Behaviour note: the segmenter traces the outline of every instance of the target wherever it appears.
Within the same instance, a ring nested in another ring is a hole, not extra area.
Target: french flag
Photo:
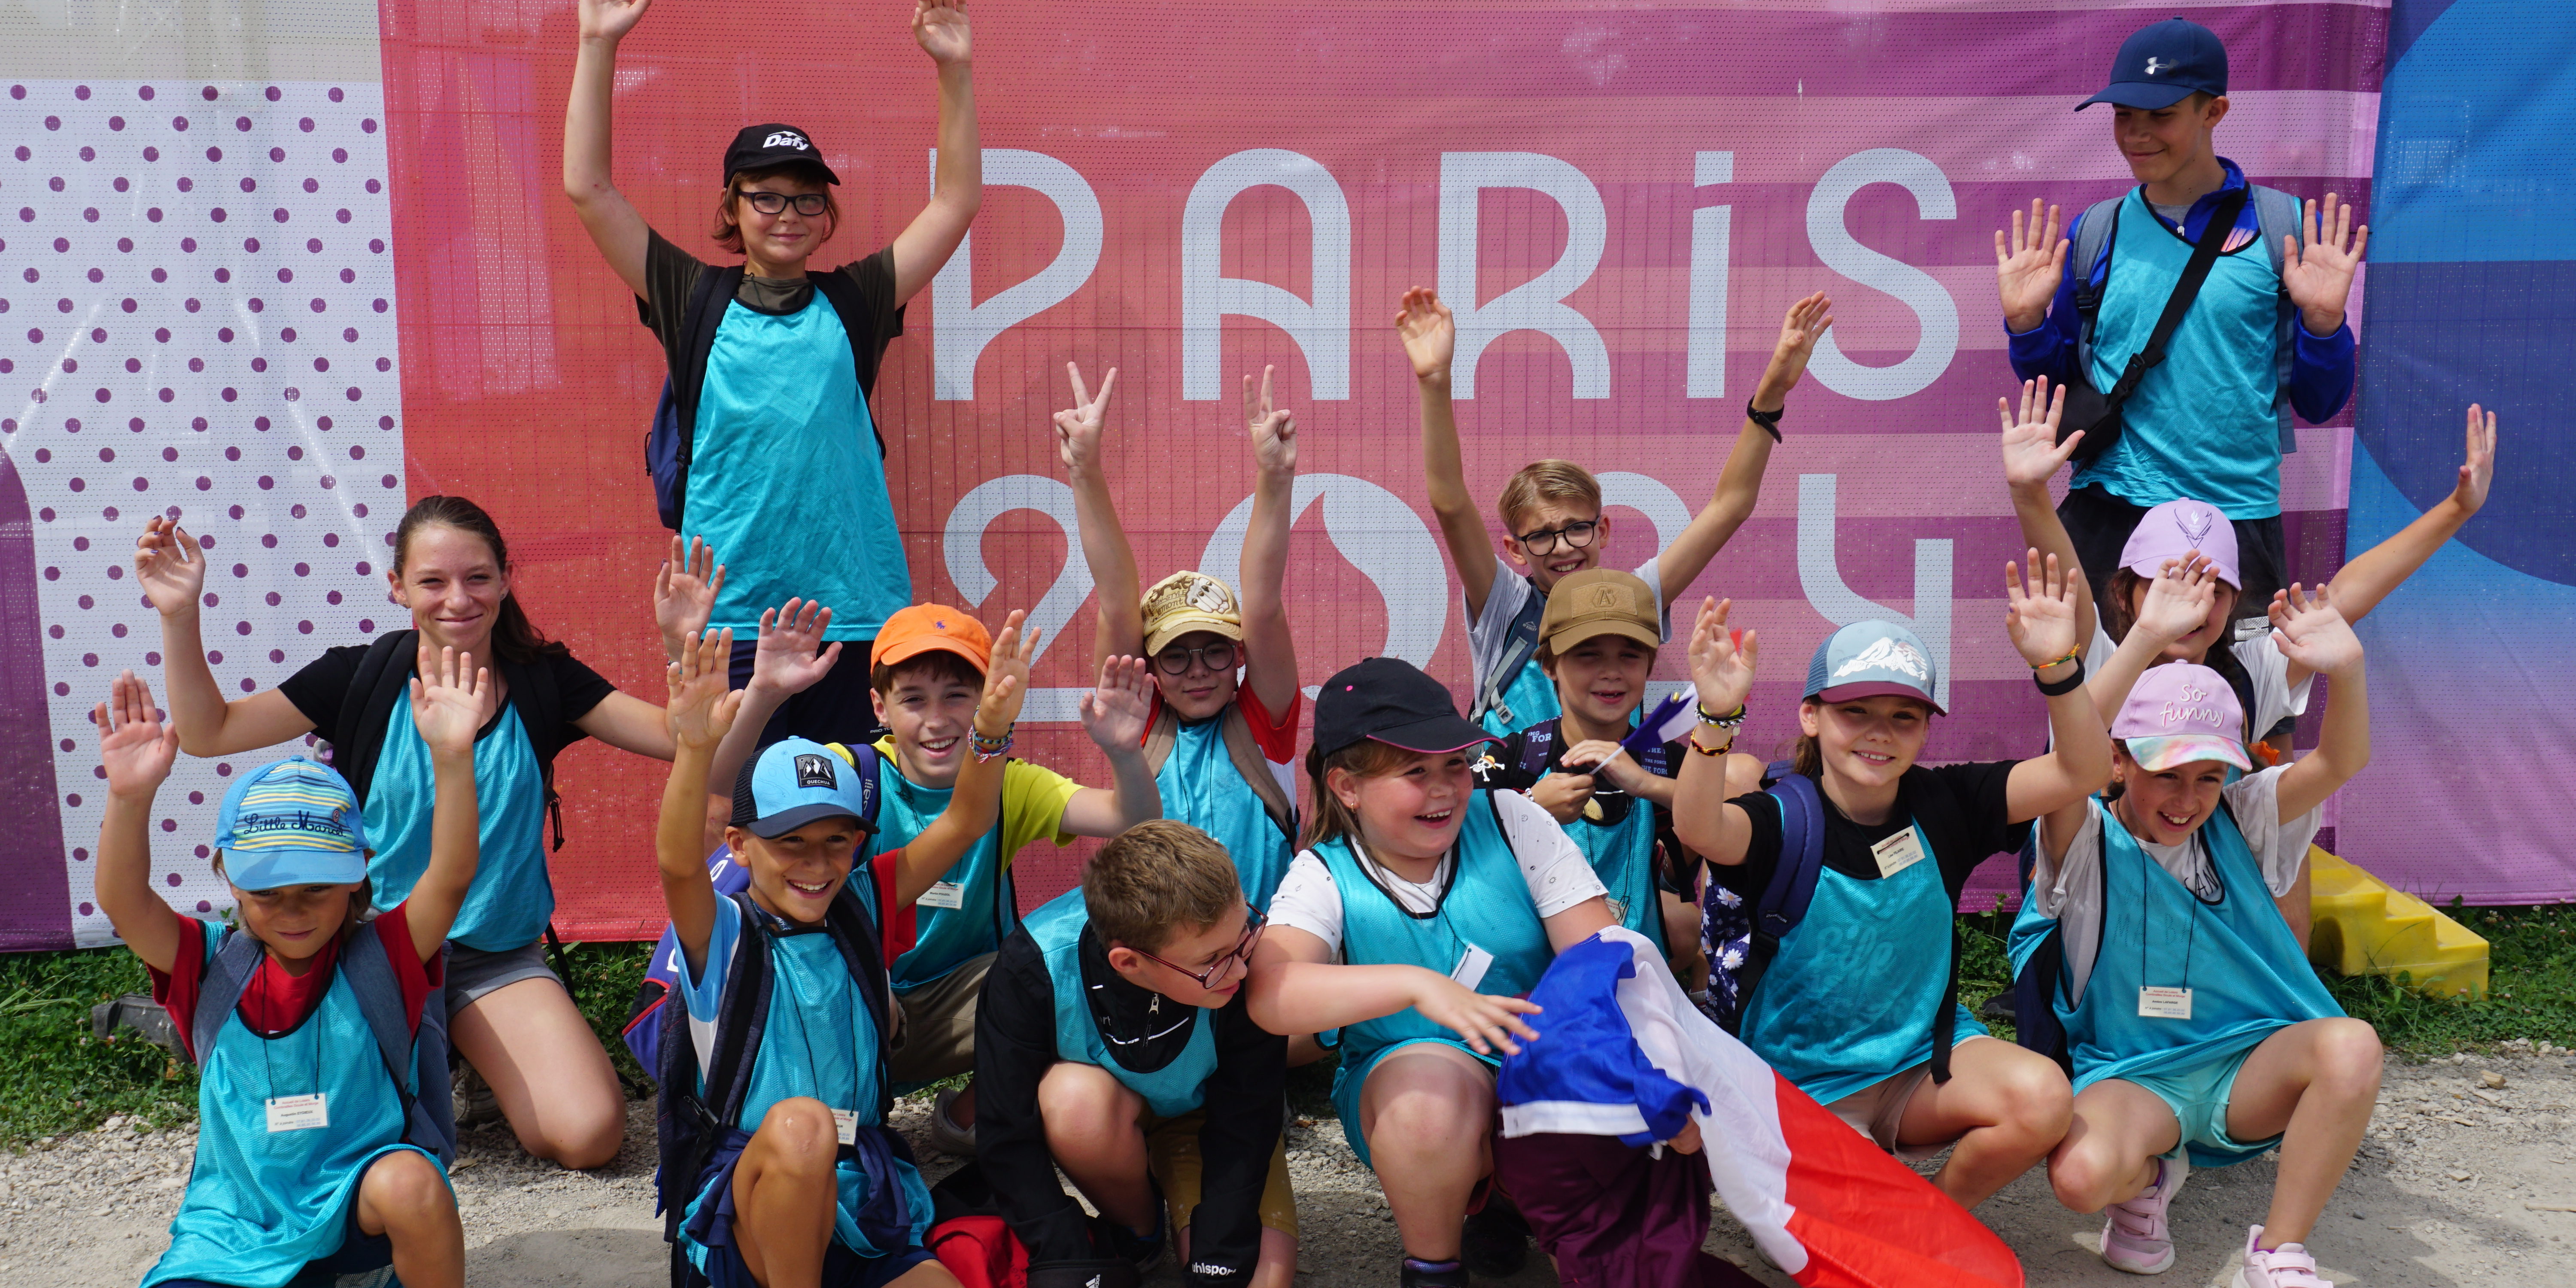
[[[1543,1133],[1614,1136],[1638,1147],[1673,1138],[1694,1119],[1700,1127],[1705,1158],[1719,1195],[1774,1263],[1807,1288],[2021,1288],[2024,1273],[2009,1248],[1970,1213],[1800,1091],[1689,1003],[1651,940],[1615,925],[1559,954],[1529,998],[1545,1009],[1535,1024],[1544,1036],[1503,1061],[1497,1084],[1507,1138]]]

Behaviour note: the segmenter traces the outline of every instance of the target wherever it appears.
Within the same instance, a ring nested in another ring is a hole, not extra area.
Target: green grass
[[[111,1115],[129,1115],[161,1127],[188,1120],[195,1114],[195,1071],[129,1032],[103,1043],[89,1037],[89,1007],[121,994],[149,992],[142,965],[122,948],[0,956],[0,1148],[92,1127]],[[2518,1038],[2576,1046],[2576,903],[2530,907],[2447,910],[2492,944],[2491,994],[2477,1003],[2430,999],[2383,978],[2324,979],[2347,1012],[2375,1024],[2391,1051],[2414,1058],[2488,1046]],[[651,947],[644,944],[593,943],[570,946],[565,961],[575,998],[608,1050],[630,1094],[643,1095],[650,1087],[618,1037]],[[2003,953],[2010,918],[1987,912],[1962,916],[1961,998],[1972,1011],[2009,986],[2009,964]],[[1290,1073],[1291,1097],[1301,1115],[1329,1120],[1330,1060]]]

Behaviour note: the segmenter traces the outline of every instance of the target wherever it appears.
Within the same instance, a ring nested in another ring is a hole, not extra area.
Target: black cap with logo
[[[1429,753],[1456,751],[1494,740],[1490,734],[1461,717],[1448,688],[1410,664],[1395,658],[1377,657],[1363,660],[1335,674],[1321,688],[1315,706],[1315,744],[1327,756],[1364,740],[1373,740],[1411,751]]]
[[[734,176],[743,171],[790,165],[805,165],[819,171],[827,184],[840,184],[838,176],[821,158],[821,152],[804,131],[784,124],[772,123],[745,127],[738,133],[724,156],[724,181],[729,184]]]

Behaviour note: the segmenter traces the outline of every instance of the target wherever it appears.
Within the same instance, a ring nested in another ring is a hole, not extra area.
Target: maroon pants
[[[1713,1182],[1703,1158],[1664,1150],[1661,1159],[1607,1136],[1541,1134],[1494,1141],[1498,1187],[1512,1199],[1531,1226],[1539,1246],[1555,1258],[1560,1284],[1567,1288],[1758,1288],[1758,1282],[1734,1265],[1700,1250],[1708,1229]]]

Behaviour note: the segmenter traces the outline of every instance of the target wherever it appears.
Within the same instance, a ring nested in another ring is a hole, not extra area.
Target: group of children
[[[2473,407],[2455,496],[2312,592],[2297,583],[2249,605],[2236,523],[2191,496],[2143,507],[2109,571],[2082,561],[2047,487],[2084,444],[2045,374],[1999,405],[2001,467],[2028,553],[2004,567],[2008,638],[2046,704],[2048,751],[2023,761],[1922,764],[1943,688],[1925,642],[1893,621],[1843,624],[1810,658],[1786,760],[1738,751],[1761,641],[1709,598],[1684,630],[1692,711],[1647,712],[1647,681],[1674,636],[1669,613],[1751,512],[1791,394],[1832,315],[1821,293],[1792,304],[1712,497],[1675,540],[1633,572],[1601,567],[1611,524],[1596,477],[1564,459],[1527,464],[1502,489],[1499,555],[1468,487],[1449,389],[1453,322],[1433,292],[1408,292],[1395,325],[1417,379],[1428,495],[1466,600],[1472,705],[1406,661],[1369,657],[1330,674],[1307,704],[1283,598],[1299,431],[1265,373],[1242,393],[1256,482],[1236,586],[1188,569],[1146,585],[1112,501],[1111,370],[1053,421],[1099,603],[1080,722],[1108,760],[1109,784],[1089,787],[1010,754],[1038,641],[1017,611],[995,633],[959,607],[912,601],[892,523],[849,522],[887,504],[866,393],[903,306],[963,238],[978,185],[967,27],[955,0],[916,0],[915,37],[941,67],[939,195],[892,246],[822,280],[802,268],[837,217],[826,169],[800,130],[754,126],[729,151],[718,230],[749,271],[704,266],[653,234],[605,179],[614,49],[645,0],[583,0],[565,174],[583,218],[669,351],[683,423],[676,538],[653,595],[669,658],[662,706],[618,693],[526,621],[496,526],[468,501],[428,497],[403,522],[389,579],[413,629],[328,655],[281,689],[227,702],[197,659],[203,554],[174,520],[155,519],[137,545],[137,580],[163,616],[172,714],[128,671],[96,712],[109,804],[96,858],[98,901],[152,976],[200,1071],[200,1154],[155,1284],[300,1285],[386,1264],[415,1288],[463,1282],[446,1059],[450,1032],[530,1151],[586,1167],[616,1152],[582,1086],[602,1057],[533,949],[551,902],[541,837],[555,751],[585,735],[670,763],[655,833],[675,1001],[654,1011],[661,1187],[675,1284],[929,1288],[959,1281],[926,1244],[940,1207],[888,1117],[894,1098],[934,1084],[930,1144],[973,1161],[984,1198],[1024,1247],[1030,1288],[1131,1283],[1169,1254],[1193,1285],[1292,1284],[1299,1229],[1283,1144],[1287,1069],[1333,1056],[1333,1106],[1392,1209],[1407,1288],[1514,1273],[1535,1235],[1569,1281],[1594,1282],[1548,1223],[1569,1199],[1497,1188],[1495,1067],[1547,1029],[1527,995],[1559,952],[1615,925],[1649,937],[1704,1006],[1792,1084],[1890,1153],[1945,1158],[1931,1184],[1971,1208],[2038,1163],[2070,1209],[2104,1212],[2103,1259],[2142,1274],[2174,1263],[2166,1210],[2190,1170],[2280,1151],[2279,1179],[2236,1281],[2247,1288],[2322,1288],[2304,1244],[2367,1125],[2380,1067],[2373,1031],[2341,1015],[2304,962],[2306,858],[2321,804],[2369,759],[2365,664],[2351,625],[2475,514],[2491,481],[2494,423]],[[180,916],[151,887],[149,807],[178,750],[224,755],[313,732],[332,760],[286,759],[235,776],[211,849],[237,900],[229,924]],[[1972,869],[2018,851],[2027,883],[2011,949],[2027,986],[2018,1044],[1995,1041],[1959,1001],[1953,913]],[[1024,845],[1107,837],[1073,891],[1023,913],[1010,868]],[[2316,674],[2332,680],[2312,751],[2283,754]],[[1727,1150],[1694,1127],[1655,1148]]]

